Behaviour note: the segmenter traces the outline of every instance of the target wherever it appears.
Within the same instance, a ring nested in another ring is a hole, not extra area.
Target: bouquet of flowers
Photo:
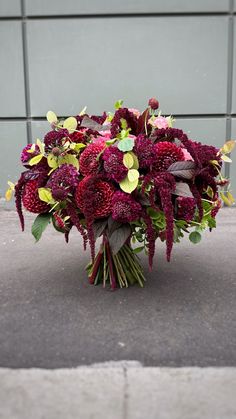
[[[104,113],[100,116],[89,116],[86,112],[86,108],[77,116],[59,120],[53,111],[49,111],[46,116],[51,128],[42,141],[38,139],[35,144],[28,144],[21,153],[21,162],[25,168],[16,184],[10,183],[5,199],[9,199],[14,189],[16,207],[22,228],[24,230],[23,208],[30,212],[38,214],[32,226],[32,233],[37,242],[49,223],[59,232],[64,234],[67,243],[71,229],[75,226],[83,238],[84,250],[89,243],[91,251],[91,262],[87,267],[89,282],[95,285],[101,283],[105,287],[108,282],[112,289],[137,283],[142,287],[145,279],[138,255],[142,250],[148,255],[150,269],[152,267],[157,239],[166,242],[166,257],[170,260],[173,243],[178,243],[185,233],[194,244],[201,240],[201,232],[205,229],[212,229],[216,227],[215,217],[223,201],[230,206],[235,201],[229,190],[229,181],[222,176],[221,171],[223,161],[230,161],[229,155],[236,141],[228,140],[221,149],[190,140],[182,130],[173,128],[173,118],[169,116],[165,117],[160,113],[158,100],[151,98],[144,112],[124,107],[122,101],[116,102],[114,113]],[[95,249],[95,242],[98,237],[102,237],[97,255]]]

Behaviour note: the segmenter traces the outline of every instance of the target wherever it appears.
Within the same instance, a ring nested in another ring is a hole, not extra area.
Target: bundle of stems
[[[129,244],[124,244],[120,250],[114,255],[112,251],[106,236],[104,234],[102,243],[93,263],[91,261],[86,268],[90,283],[96,285],[102,283],[104,288],[108,282],[111,287],[111,289],[127,287],[134,284],[136,281],[142,288],[145,280],[143,273],[143,271],[138,258]]]

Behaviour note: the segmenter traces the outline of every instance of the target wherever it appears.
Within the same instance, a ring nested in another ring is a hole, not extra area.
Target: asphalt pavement
[[[17,368],[68,368],[102,362],[126,360],[138,361],[142,366],[167,367],[197,366],[201,367],[218,366],[236,366],[236,314],[235,309],[236,287],[236,208],[222,210],[218,218],[218,228],[212,232],[206,232],[198,245],[191,244],[186,236],[181,244],[174,247],[171,264],[165,261],[165,245],[158,243],[153,271],[149,273],[147,257],[141,256],[147,281],[143,290],[137,286],[113,292],[100,286],[95,287],[88,284],[84,267],[89,260],[89,252],[84,253],[80,237],[76,230],[72,232],[69,245],[65,243],[63,236],[53,230],[51,226],[46,230],[41,241],[35,245],[30,229],[33,218],[30,214],[26,216],[26,231],[22,234],[15,211],[0,211],[1,250],[0,277],[0,367]]]

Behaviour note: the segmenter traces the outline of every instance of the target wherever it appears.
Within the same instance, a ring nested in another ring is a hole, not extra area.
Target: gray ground
[[[218,229],[211,233],[207,232],[199,245],[193,245],[186,239],[174,248],[172,262],[168,264],[164,257],[165,249],[162,243],[158,245],[153,272],[148,272],[147,258],[141,257],[148,280],[144,289],[136,287],[113,292],[89,285],[83,268],[89,259],[89,253],[84,253],[81,246],[81,241],[76,231],[72,232],[70,244],[66,245],[63,238],[50,227],[45,233],[41,242],[35,245],[30,232],[32,217],[27,215],[27,228],[25,233],[21,233],[16,215],[13,211],[0,212],[1,245],[0,280],[0,366],[18,368],[38,367],[47,368],[71,367],[105,361],[136,360],[147,366],[236,366],[236,315],[235,311],[236,283],[236,209],[223,209],[218,219]]]

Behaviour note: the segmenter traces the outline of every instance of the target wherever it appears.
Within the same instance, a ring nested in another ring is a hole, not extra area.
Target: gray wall
[[[233,29],[236,11],[236,1],[226,0],[59,0],[0,0],[0,90],[1,94],[0,109],[0,198],[4,195],[7,179],[16,180],[20,170],[18,159],[21,147],[47,131],[48,125],[43,121],[46,113],[50,108],[60,115],[73,115],[87,105],[89,112],[94,113],[111,109],[115,100],[122,98],[127,106],[144,108],[149,97],[155,96],[159,99],[163,113],[173,113],[176,117],[176,126],[185,130],[191,138],[221,146],[225,140],[236,136],[236,85],[235,40],[236,33]],[[232,186],[236,190],[236,163],[231,168]]]

